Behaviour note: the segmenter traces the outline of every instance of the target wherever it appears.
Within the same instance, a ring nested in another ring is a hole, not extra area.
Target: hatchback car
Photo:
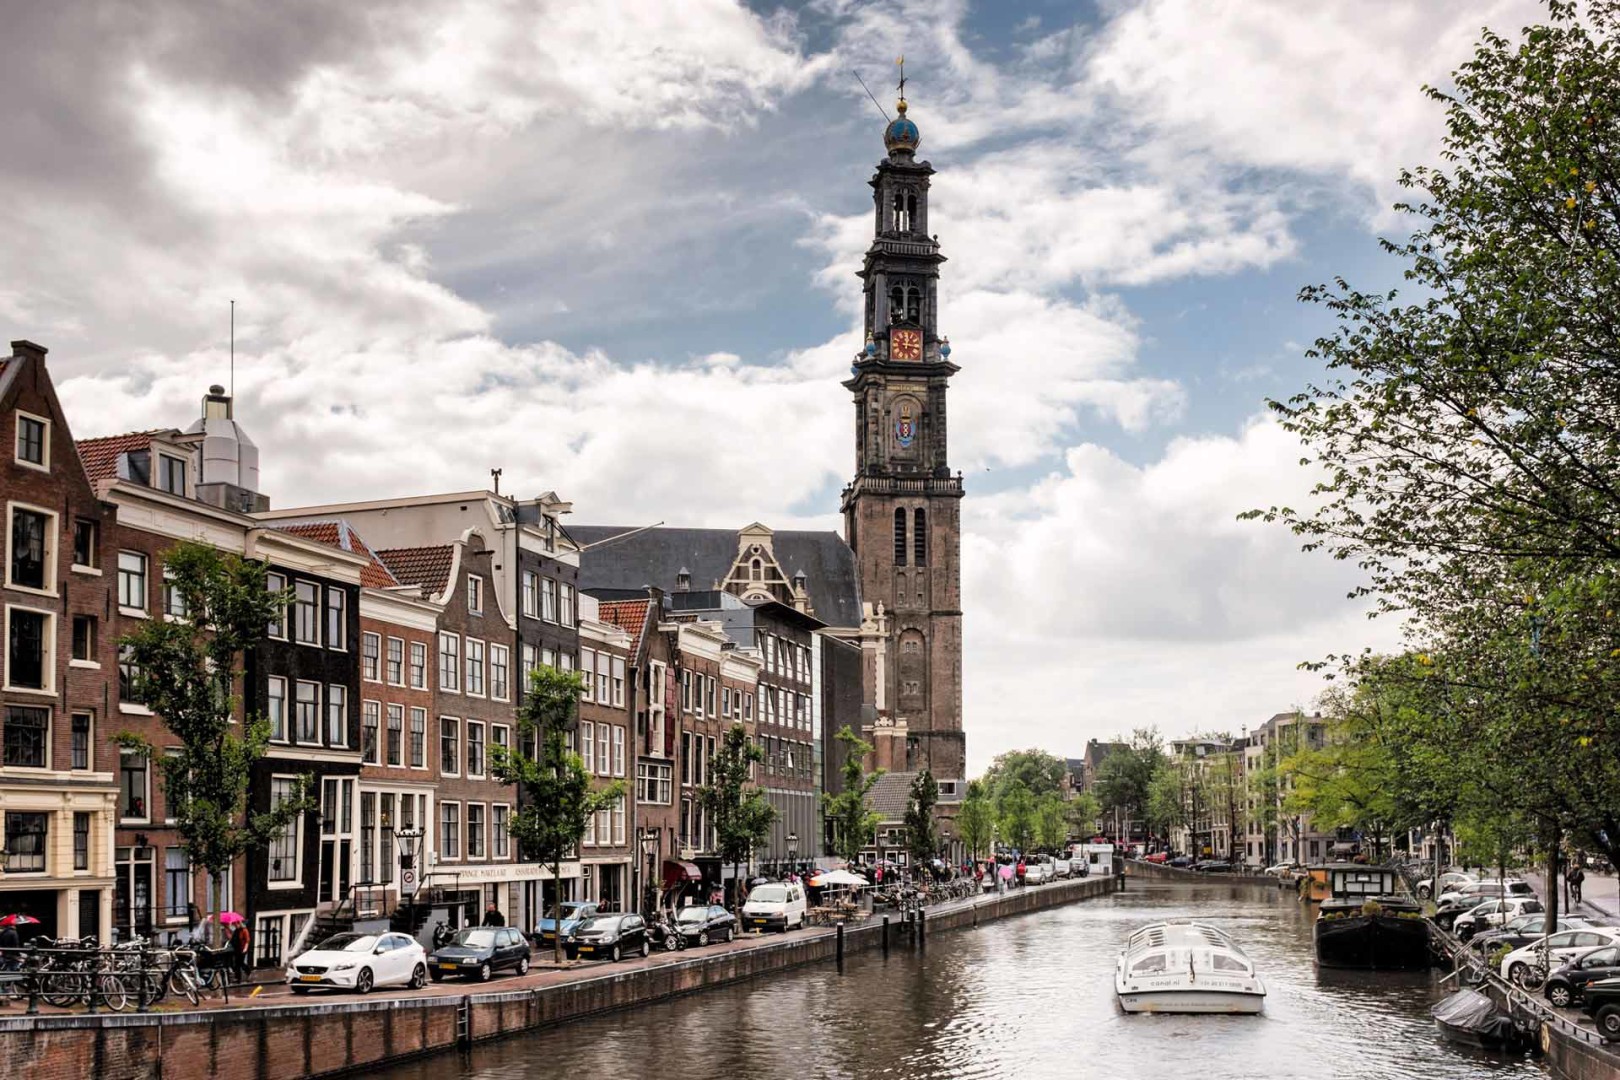
[[[504,927],[477,927],[460,930],[450,944],[438,949],[428,957],[429,973],[435,983],[447,977],[462,977],[488,981],[496,970],[511,969],[521,976],[528,972],[531,960],[530,944],[518,930]]]
[[[1478,932],[1468,942],[1469,948],[1484,955],[1490,955],[1504,945],[1513,950],[1539,939],[1551,931],[1583,928],[1593,925],[1591,920],[1578,916],[1560,914],[1556,926],[1549,926],[1549,914],[1543,912],[1534,914],[1522,915],[1509,920],[1502,928]]]
[[[1499,970],[1503,977],[1521,987],[1536,988],[1547,973],[1558,968],[1578,955],[1591,949],[1620,943],[1620,930],[1609,928],[1585,928],[1561,931],[1537,940],[1508,953],[1501,962]]]
[[[565,901],[562,905],[562,937],[565,942],[581,922],[594,916],[599,913],[599,906],[596,902],[582,901]],[[549,909],[539,920],[536,927],[536,938],[541,945],[551,944],[556,937],[556,922]]]
[[[1505,899],[1488,900],[1461,914],[1453,922],[1453,932],[1466,943],[1475,933],[1503,925],[1508,919],[1522,915],[1541,913],[1544,909],[1540,901],[1533,897],[1510,897]]]
[[[377,986],[402,985],[416,990],[427,982],[426,953],[420,943],[401,933],[372,934],[342,933],[323,941],[319,946],[296,957],[286,970],[289,986],[293,993],[302,994],[314,989],[350,989],[365,995]]]
[[[608,960],[615,962],[628,955],[648,956],[652,951],[646,925],[640,914],[611,914],[595,916],[580,923],[564,947],[569,959],[583,958]]]
[[[1543,996],[1556,1008],[1566,1008],[1582,1000],[1588,986],[1600,980],[1620,977],[1620,945],[1607,945],[1582,953],[1550,974],[1543,988]]]
[[[1609,1042],[1620,1042],[1620,978],[1595,981],[1587,986],[1584,994],[1583,1007],[1588,1014],[1592,1016],[1603,1038]]]
[[[713,942],[730,941],[735,931],[735,920],[731,913],[719,905],[691,905],[680,910],[676,919],[677,930],[687,945],[705,946]]]
[[[1439,892],[1442,896],[1446,893],[1461,886],[1479,880],[1476,874],[1459,871],[1450,871],[1440,875],[1440,885]],[[1434,879],[1430,877],[1417,881],[1416,892],[1419,899],[1427,900],[1435,896]]]

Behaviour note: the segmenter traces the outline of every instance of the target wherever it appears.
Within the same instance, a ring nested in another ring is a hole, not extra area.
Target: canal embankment
[[[1153,880],[1172,881],[1182,884],[1215,883],[1261,887],[1275,891],[1281,887],[1291,887],[1291,883],[1282,883],[1276,878],[1261,874],[1203,872],[1139,860],[1127,860],[1124,864],[1126,876]]]
[[[564,972],[542,972],[484,992],[415,992],[380,998],[334,998],[171,1013],[0,1017],[0,1080],[27,1077],[31,1080],[159,1080],[164,1077],[288,1080],[359,1073],[396,1062],[817,964],[836,964],[842,956],[890,948],[928,947],[927,941],[953,931],[1107,895],[1124,886],[1119,878],[1088,878],[1023,889],[928,908],[918,928],[878,917],[837,929],[817,929],[742,941],[722,949],[666,954],[630,965],[587,965]],[[932,946],[949,949],[949,937]]]

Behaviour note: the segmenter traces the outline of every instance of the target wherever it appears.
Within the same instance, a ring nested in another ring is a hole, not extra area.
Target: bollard
[[[843,972],[845,949],[845,924],[839,923],[836,928],[836,961],[839,971]]]
[[[882,919],[881,939],[882,951],[885,957],[889,956],[890,937],[889,939],[890,919],[889,915],[884,915]]]

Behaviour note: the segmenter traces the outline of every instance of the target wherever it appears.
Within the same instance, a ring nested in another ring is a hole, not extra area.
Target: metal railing
[[[237,965],[230,949],[157,948],[143,939],[112,945],[101,945],[94,937],[76,941],[41,938],[24,947],[0,949],[0,997],[11,1003],[26,1003],[27,1015],[37,1015],[40,1005],[64,1009],[82,1008],[91,1014],[132,1009],[143,1014],[172,995],[196,1005],[206,998],[229,1000],[230,971]]]

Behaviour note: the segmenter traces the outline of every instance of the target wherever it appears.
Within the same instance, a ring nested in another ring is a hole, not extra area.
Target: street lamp
[[[653,883],[654,879],[653,866],[659,842],[659,829],[647,827],[641,830],[639,841],[643,857],[642,905],[646,913],[650,915],[654,905],[650,902],[653,894],[654,887]]]
[[[796,832],[789,832],[785,838],[788,845],[789,859],[789,872],[794,874],[797,870],[797,846],[800,838]]]

